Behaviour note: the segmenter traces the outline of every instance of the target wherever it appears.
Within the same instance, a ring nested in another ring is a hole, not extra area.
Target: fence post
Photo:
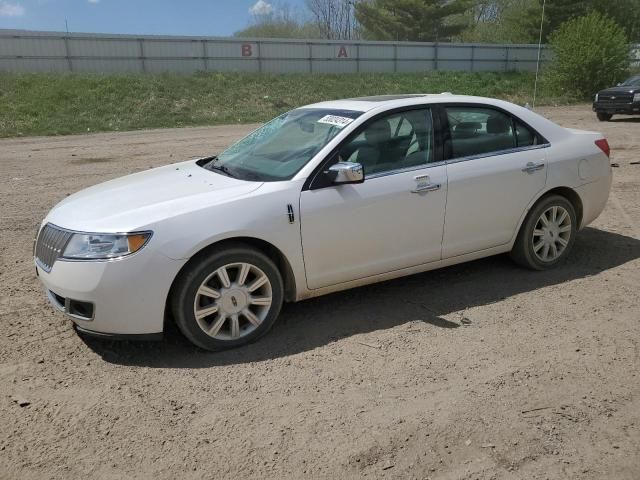
[[[71,58],[69,53],[68,36],[65,35],[63,38],[64,38],[65,54],[67,60],[69,72],[73,72],[73,67]]]
[[[202,49],[203,61],[204,71],[207,72],[208,70],[207,50],[206,45],[206,39],[203,39],[202,42]]]
[[[256,41],[257,51],[258,71],[260,73],[262,73],[263,69],[261,54],[261,43],[260,41]]]
[[[508,45],[504,47],[506,52],[505,55],[505,71],[506,73],[509,69],[509,65],[510,49]]]
[[[439,69],[439,49],[438,42],[435,42],[434,45],[434,71],[438,71]]]
[[[144,39],[142,38],[138,38],[139,50],[142,72],[146,74],[146,67],[144,53]]]
[[[393,71],[395,73],[397,73],[398,69],[398,48],[397,44],[394,44],[393,47],[394,54],[393,59],[394,64]]]
[[[312,49],[312,45],[309,41],[307,44],[308,48],[308,53],[309,69],[309,73],[313,73],[313,62]]]
[[[474,72],[475,51],[475,45],[472,45],[471,47],[471,51],[470,68],[471,72]]]
[[[360,43],[356,44],[356,70],[358,74],[360,71]]]

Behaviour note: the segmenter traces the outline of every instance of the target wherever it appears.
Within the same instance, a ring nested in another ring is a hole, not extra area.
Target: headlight
[[[598,95],[600,94],[596,94],[595,97],[595,102],[598,102]]]
[[[69,259],[112,259],[128,255],[136,252],[146,245],[152,234],[151,232],[144,232],[140,233],[120,234],[75,233],[68,242],[62,256]]]
[[[633,102],[640,102],[640,93],[636,93],[633,98]]]

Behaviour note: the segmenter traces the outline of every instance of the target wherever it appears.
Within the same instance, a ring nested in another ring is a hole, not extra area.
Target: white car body
[[[291,180],[270,182],[242,181],[203,169],[193,160],[138,173],[97,185],[68,197],[51,210],[41,225],[52,224],[71,231],[108,233],[150,231],[154,233],[146,246],[132,255],[113,260],[75,261],[58,258],[47,273],[36,259],[38,274],[53,304],[65,311],[65,298],[94,304],[92,319],[72,315],[72,320],[83,330],[98,334],[117,335],[157,334],[163,331],[167,299],[175,278],[191,257],[206,247],[228,239],[246,239],[276,258],[284,279],[286,301],[297,301],[337,291],[510,251],[527,212],[541,196],[553,190],[575,196],[580,229],[598,217],[607,202],[611,181],[610,160],[593,141],[603,138],[602,134],[565,129],[529,110],[507,102],[485,98],[442,94],[394,98],[360,99],[323,102],[305,108],[332,108],[364,112],[329,141]],[[545,144],[480,156],[445,160],[404,171],[366,177],[364,182],[310,190],[304,187],[320,163],[355,130],[380,113],[417,105],[431,105],[460,104],[494,107],[518,117],[547,140]],[[440,187],[422,196],[411,192],[425,182]],[[528,164],[544,165],[533,172],[524,172]]]

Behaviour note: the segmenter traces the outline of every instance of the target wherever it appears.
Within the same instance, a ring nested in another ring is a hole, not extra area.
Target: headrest
[[[458,123],[455,127],[455,132],[464,131],[471,131],[475,132],[481,128],[481,123],[477,122],[460,122],[462,123]]]
[[[489,117],[487,121],[487,133],[494,134],[501,134],[508,133],[510,126],[510,120],[506,117],[502,115],[494,115]]]
[[[404,118],[412,127],[415,134],[423,134],[431,131],[431,117],[426,115],[424,111],[417,110],[413,110],[405,113]]]
[[[391,127],[387,119],[382,119],[377,121],[370,126],[365,130],[365,137],[366,141],[370,144],[375,145],[389,141],[391,137]]]
[[[454,131],[457,138],[470,138],[475,136],[478,130],[482,129],[482,125],[478,122],[461,122],[454,127]]]

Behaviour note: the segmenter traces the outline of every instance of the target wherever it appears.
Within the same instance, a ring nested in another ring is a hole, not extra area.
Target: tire
[[[597,112],[597,116],[598,120],[602,122],[611,120],[612,116],[612,114],[600,112]]]
[[[574,244],[577,231],[577,220],[574,205],[564,197],[559,195],[549,195],[539,200],[530,211],[521,227],[511,253],[512,259],[521,266],[535,270],[546,270],[557,266],[566,260]],[[542,218],[543,213],[547,222],[546,227]],[[552,219],[555,211],[556,219]]]
[[[264,254],[244,244],[236,244],[207,255],[195,257],[186,270],[180,273],[171,295],[171,308],[177,326],[187,339],[197,346],[206,350],[217,351],[237,347],[254,342],[268,332],[278,317],[283,301],[283,284],[281,275],[274,263]],[[259,285],[253,291],[249,291],[254,285]]]

